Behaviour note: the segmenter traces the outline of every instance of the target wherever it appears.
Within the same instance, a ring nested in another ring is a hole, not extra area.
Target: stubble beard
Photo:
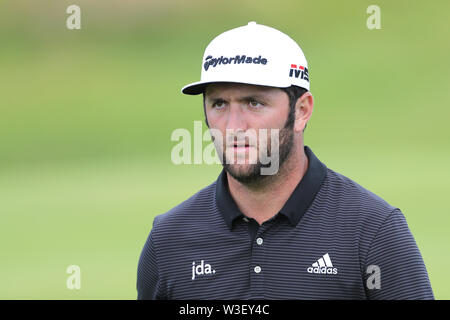
[[[290,126],[284,126],[279,132],[279,136],[278,165],[278,171],[273,175],[266,175],[262,174],[262,169],[270,167],[272,163],[265,164],[261,163],[259,155],[256,163],[252,164],[239,165],[227,163],[226,161],[222,161],[222,164],[226,172],[230,174],[237,181],[251,188],[257,188],[262,185],[267,184],[267,180],[276,178],[282,170],[284,164],[291,154],[294,141],[294,129]],[[272,141],[268,140],[266,154],[271,158],[271,145]],[[226,159],[223,156],[222,159]]]

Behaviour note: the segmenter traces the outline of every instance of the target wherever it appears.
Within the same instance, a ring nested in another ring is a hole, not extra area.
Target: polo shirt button
[[[243,221],[248,222],[249,222],[248,218],[244,217],[243,220]]]
[[[263,239],[261,238],[257,238],[256,242],[257,242],[258,245],[262,245],[263,241]]]
[[[254,271],[254,272],[258,274],[259,273],[261,272],[261,267],[259,266],[255,266]]]

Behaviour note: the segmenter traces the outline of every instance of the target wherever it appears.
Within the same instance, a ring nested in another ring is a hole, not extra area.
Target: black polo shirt
[[[418,248],[401,211],[348,178],[326,167],[313,153],[309,147],[304,148],[309,161],[307,171],[279,213],[261,225],[241,213],[229,192],[226,173],[222,171],[217,180],[174,208],[154,219],[153,227],[141,253],[138,266],[137,281],[138,299],[430,299],[434,298],[425,266]]]

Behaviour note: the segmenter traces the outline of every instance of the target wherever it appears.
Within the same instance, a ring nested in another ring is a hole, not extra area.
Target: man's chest
[[[315,232],[302,232],[296,229],[280,231],[275,228],[269,229],[259,228],[252,239],[245,226],[234,230],[229,236],[225,235],[203,237],[180,239],[178,255],[166,256],[162,254],[160,263],[177,263],[161,274],[161,285],[168,294],[170,299],[363,299],[365,295],[357,247],[352,241],[333,238],[326,239],[321,232],[317,232],[317,237],[310,236]]]

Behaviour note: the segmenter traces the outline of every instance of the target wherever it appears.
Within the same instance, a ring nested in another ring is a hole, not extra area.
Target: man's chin
[[[250,184],[259,181],[265,177],[261,173],[261,167],[257,164],[225,164],[224,168],[233,178],[240,182],[244,184]]]
[[[227,164],[225,167],[227,171],[237,176],[246,176],[251,175],[254,173],[256,165],[254,164]]]

